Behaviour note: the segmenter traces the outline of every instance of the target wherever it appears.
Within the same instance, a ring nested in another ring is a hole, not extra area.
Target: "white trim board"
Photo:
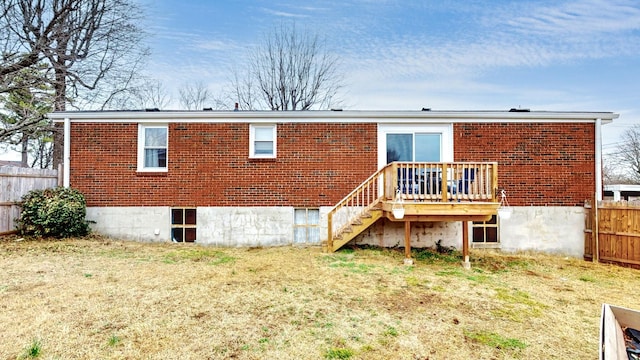
[[[460,122],[465,123],[471,122],[486,123],[594,123],[598,119],[606,124],[619,117],[619,114],[608,112],[550,112],[542,111],[520,112],[498,111],[279,111],[121,111],[95,111],[81,112],[58,112],[50,113],[46,116],[56,122],[63,122],[66,117],[73,123],[143,123],[147,122],[190,123],[341,123],[452,123]]]

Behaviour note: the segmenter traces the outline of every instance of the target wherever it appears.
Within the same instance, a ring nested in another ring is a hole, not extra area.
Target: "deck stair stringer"
[[[336,251],[345,245],[366,230],[381,218],[383,217],[383,211],[380,209],[371,209],[360,214],[353,218],[349,225],[343,228],[334,236],[332,244],[333,244],[331,251]]]

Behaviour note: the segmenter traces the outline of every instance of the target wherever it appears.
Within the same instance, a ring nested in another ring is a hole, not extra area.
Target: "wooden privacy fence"
[[[36,169],[7,166],[0,166],[0,235],[14,232],[16,227],[15,220],[19,217],[20,211],[19,203],[21,198],[31,190],[51,188],[59,185],[58,171],[45,169]]]
[[[590,260],[611,263],[615,263],[640,269],[640,202],[617,201],[619,202],[603,201],[597,202],[597,207],[592,206],[595,201],[585,204],[586,213],[585,222],[585,243],[584,254],[585,260]]]

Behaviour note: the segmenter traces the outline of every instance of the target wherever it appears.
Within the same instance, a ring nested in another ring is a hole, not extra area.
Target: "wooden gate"
[[[611,263],[640,268],[640,202],[634,202],[620,201],[616,202],[608,201],[597,201],[597,207],[593,206],[594,202],[586,203],[585,232],[585,243],[584,254],[585,260],[590,260]]]

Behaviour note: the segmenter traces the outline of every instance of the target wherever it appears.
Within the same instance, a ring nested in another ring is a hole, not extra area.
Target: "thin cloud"
[[[635,3],[627,1],[595,0],[585,0],[581,1],[572,1],[555,6],[533,7],[524,7],[522,12],[527,16],[516,16],[506,22],[511,28],[524,34],[545,35],[565,35],[585,37],[604,33],[609,34],[636,30],[640,29],[640,10]]]
[[[306,18],[310,15],[291,13],[293,12],[288,12],[270,9],[266,8],[261,8],[263,9],[261,10],[270,15],[281,17],[292,18]]]
[[[177,32],[168,28],[160,29],[155,37],[156,41],[163,43],[173,43],[173,50],[181,52],[190,50],[197,51],[221,51],[233,53],[244,47],[237,44],[238,43],[222,35],[208,33],[201,31],[185,32],[187,31]]]
[[[384,79],[430,76],[455,76],[478,77],[487,71],[501,67],[544,67],[559,64],[566,64],[587,59],[599,59],[625,55],[640,54],[640,35],[629,32],[640,27],[640,8],[631,6],[628,2],[611,3],[595,0],[586,0],[567,3],[557,7],[546,6],[534,8],[529,4],[526,8],[513,6],[508,10],[488,8],[480,15],[469,15],[467,19],[469,26],[468,31],[456,33],[456,37],[442,38],[421,34],[399,38],[355,39],[347,43],[347,48],[353,49],[345,63],[350,64],[352,70],[367,72],[371,76]],[[529,17],[515,15],[524,13],[533,14]],[[583,34],[584,28],[589,28],[590,34]]]
[[[325,7],[304,6],[293,5],[295,6],[291,6],[296,9],[301,10],[308,12],[314,12],[312,13],[319,12],[325,12],[329,10],[329,8]]]
[[[233,41],[222,40],[218,39],[199,39],[196,41],[194,41],[194,46],[200,50],[209,51],[221,51],[228,52],[231,54],[237,51],[244,49],[246,47],[240,45]]]

